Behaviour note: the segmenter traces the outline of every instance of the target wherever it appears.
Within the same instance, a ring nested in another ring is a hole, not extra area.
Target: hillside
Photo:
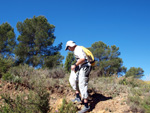
[[[128,103],[129,90],[128,92],[129,86],[128,87],[128,88],[115,83],[116,84],[114,84],[114,79],[110,78],[112,79],[101,78],[101,81],[102,83],[95,81],[95,84],[94,84],[92,79],[89,83],[90,84],[89,93],[89,100],[91,108],[89,112],[90,113],[111,113],[109,112],[118,113],[129,113],[127,112],[133,113],[137,112],[142,113],[144,112],[142,108],[141,109],[131,106],[132,105]],[[74,98],[74,94],[71,88],[70,87],[68,81],[67,84],[57,84],[50,88],[46,88],[49,93],[49,99],[50,111],[48,111],[52,113],[57,112],[59,112],[59,110],[62,105],[63,99],[64,99],[68,102],[65,104],[69,103],[72,98]],[[25,85],[23,84],[8,82],[0,80],[0,94],[5,94],[5,101],[11,98],[11,100],[15,99],[16,95],[24,95],[24,99],[22,100],[27,100],[30,98],[26,95],[29,95],[31,89]],[[1,95],[0,98],[0,103],[2,106],[0,107],[4,107],[4,97]],[[78,104],[74,104],[74,105],[77,109],[75,110],[79,110],[81,109],[83,105]],[[100,85],[104,88],[102,88],[98,87],[100,86],[94,87],[95,85]],[[68,77],[64,79],[62,80],[67,81]],[[112,85],[111,83],[113,83],[114,85],[110,87],[110,83]],[[8,94],[11,97],[9,98],[8,99]],[[104,83],[106,84],[102,86],[103,83],[104,84]],[[90,85],[92,84],[93,86]]]
[[[100,93],[101,92],[94,93],[92,90],[90,93],[90,102],[91,108],[90,112],[93,113],[107,113],[111,112],[122,113],[129,110],[129,106],[127,105],[125,101],[127,97],[127,94],[125,93],[123,93],[118,96],[114,98],[111,97]],[[62,86],[63,91],[58,91],[58,88],[54,88],[53,91],[53,92],[50,96],[50,104],[53,108],[52,112],[57,111],[59,106],[61,106],[63,98],[65,97],[67,101],[72,100],[70,99],[74,98],[72,90],[69,88],[65,88],[65,90]],[[17,94],[25,93],[28,94],[29,92],[28,88],[25,87],[18,84],[13,84],[8,82],[4,82],[0,81],[0,94],[6,93],[10,95],[11,97]],[[78,109],[81,109],[82,105],[77,105]],[[0,97],[1,101],[1,105],[3,105],[2,97]],[[24,98],[27,99],[27,98],[28,97]]]
[[[0,80],[0,112],[8,112],[12,111],[12,113],[20,112],[31,113],[75,113],[84,106],[81,104],[73,104],[70,100],[74,98],[74,92],[71,87],[69,83],[69,74],[65,73],[65,71],[61,68],[49,70],[50,69],[40,69],[36,70],[28,65],[23,66],[21,65],[17,67],[13,67],[5,74],[4,74]],[[126,78],[124,77],[119,77],[115,76],[109,77],[98,77],[93,70],[90,75],[89,85],[88,89],[89,95],[89,101],[91,108],[89,113],[107,113],[111,112],[116,113],[150,113],[150,86],[149,82],[145,82],[141,80],[131,77]]]

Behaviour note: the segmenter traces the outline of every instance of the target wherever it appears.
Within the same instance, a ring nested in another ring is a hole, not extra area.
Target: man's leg
[[[72,100],[72,102],[77,102],[81,103],[81,99],[80,94],[78,90],[77,89],[75,93],[76,95],[75,99]]]
[[[90,107],[88,105],[88,99],[84,99],[84,104],[86,108]]]
[[[88,104],[88,99],[84,99],[84,107],[77,113],[84,113],[90,110],[90,106]]]
[[[80,69],[79,76],[79,87],[81,94],[81,95],[84,100],[84,108],[80,111],[77,113],[83,113],[89,110],[90,108],[90,106],[88,104],[88,91],[87,93],[88,87],[88,82],[89,78],[87,74],[88,74],[90,73],[85,73],[90,69],[91,71],[91,68],[89,67],[84,67]]]

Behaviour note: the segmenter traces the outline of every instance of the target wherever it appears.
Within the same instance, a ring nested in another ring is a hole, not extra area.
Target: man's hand
[[[75,71],[75,67],[77,66],[73,65],[71,66],[71,70]]]

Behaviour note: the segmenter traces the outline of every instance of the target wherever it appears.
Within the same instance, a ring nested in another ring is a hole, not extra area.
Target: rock
[[[27,100],[29,98],[26,96],[25,95],[24,100]]]
[[[55,103],[53,110],[53,112],[57,112],[61,105],[62,105],[63,99],[58,99]]]
[[[102,111],[98,111],[97,113],[105,113],[105,110],[100,110]]]

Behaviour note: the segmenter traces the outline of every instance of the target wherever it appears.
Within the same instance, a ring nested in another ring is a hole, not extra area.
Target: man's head
[[[74,47],[76,46],[76,43],[70,40],[70,42],[69,40],[66,44],[66,46],[65,50],[74,51]]]

